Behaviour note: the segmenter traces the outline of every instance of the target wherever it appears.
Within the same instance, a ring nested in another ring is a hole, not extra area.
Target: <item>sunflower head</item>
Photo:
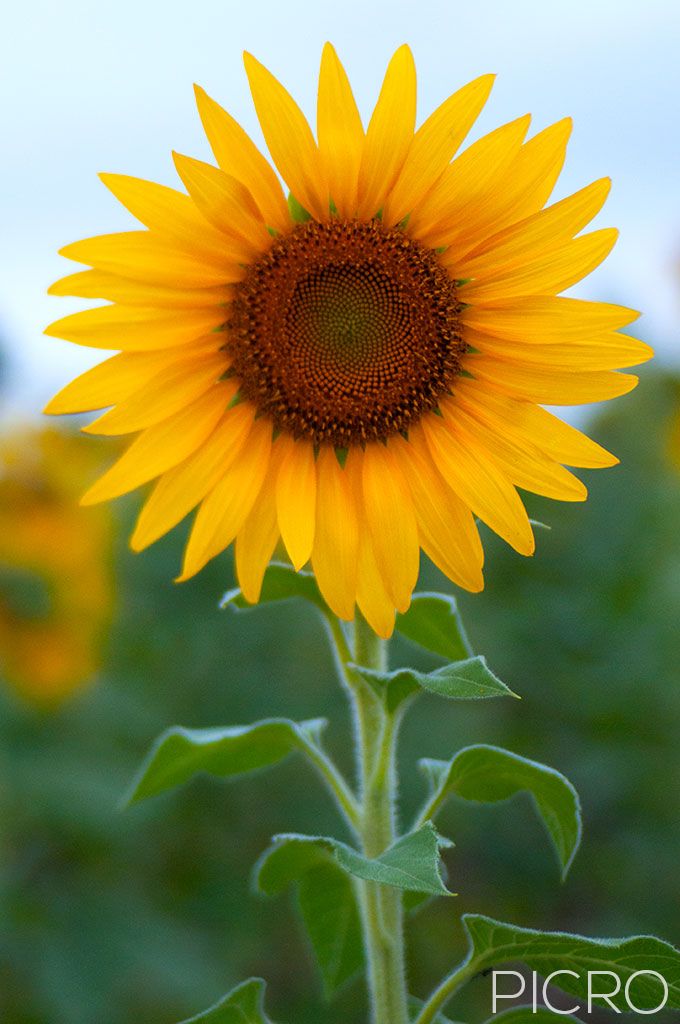
[[[634,388],[636,377],[615,372],[650,358],[649,346],[619,332],[638,315],[627,308],[559,296],[603,261],[617,237],[613,228],[582,233],[607,198],[609,180],[597,180],[566,199],[547,205],[562,167],[571,125],[566,119],[529,137],[528,116],[506,124],[458,152],[489,95],[494,76],[483,76],[458,90],[416,129],[416,75],[411,51],[404,45],[394,54],[366,128],[334,48],[327,43],[320,64],[316,136],[288,91],[254,58],[246,54],[246,72],[273,168],[231,116],[198,88],[198,109],[218,166],[174,154],[183,192],[122,175],[102,175],[104,182],[143,225],[142,230],[92,238],[67,246],[61,253],[89,267],[56,283],[51,293],[107,300],[106,305],[59,320],[47,334],[117,353],[64,388],[46,407],[51,414],[109,409],[85,429],[96,434],[137,434],[129,449],[85,495],[85,503],[110,499],[156,479],[133,534],[132,547],[145,548],[196,508],[180,579],[187,579],[234,541],[239,582],[248,600],[258,600],[264,570],[280,542],[297,570],[310,560],[322,592],[335,614],[350,620],[357,605],[379,635],[390,635],[396,610],[406,610],[416,582],[421,548],[450,579],[467,590],[481,590],[483,554],[476,523],[479,518],[523,554],[533,553],[533,533],[517,488],[564,500],[583,500],[586,488],[564,465],[597,468],[614,464],[615,457],[541,407],[611,399]]]

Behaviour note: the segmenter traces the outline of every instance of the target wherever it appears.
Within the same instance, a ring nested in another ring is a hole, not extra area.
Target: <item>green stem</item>
[[[341,678],[351,700],[355,724],[360,800],[359,837],[364,855],[374,858],[391,845],[396,836],[395,805],[397,792],[395,753],[400,714],[391,714],[371,688],[351,667],[351,662],[380,671],[386,668],[386,644],[377,637],[359,615],[355,622],[352,652],[339,623],[328,622],[333,637]],[[402,895],[397,888],[356,881],[362,916],[367,962],[372,1024],[409,1024],[405,973]]]
[[[372,659],[382,666],[384,659],[383,649],[373,650],[371,638],[367,640],[369,649],[365,649],[361,642],[357,649],[355,632],[354,654],[347,640],[341,623],[329,610],[323,617],[329,636],[339,677],[348,697],[352,711],[354,730],[356,740],[357,778],[360,797],[363,796],[365,777],[364,765],[370,765],[373,754],[373,745],[371,737],[381,730],[382,712],[381,703],[365,681],[351,667],[353,662],[371,665]],[[383,644],[375,635],[371,634],[378,645]]]
[[[470,959],[460,965],[443,980],[421,1009],[415,1024],[434,1024],[438,1014],[457,990],[480,971],[479,965],[475,965]]]
[[[434,817],[446,799],[447,793],[435,793],[425,804],[419,812],[412,826],[412,830],[416,830],[428,821],[432,821]]]
[[[328,786],[353,833],[357,835],[362,814],[357,801],[339,770],[330,758],[309,738],[305,743],[304,750],[309,760],[316,770],[322,777]]]
[[[344,815],[353,832],[358,836],[361,820],[361,813],[358,802],[344,778],[332,760],[313,741],[309,740],[305,744],[305,752],[309,760],[315,767],[335,798],[337,803]]]

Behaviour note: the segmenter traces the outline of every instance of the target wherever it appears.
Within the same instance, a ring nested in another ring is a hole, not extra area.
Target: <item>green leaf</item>
[[[528,792],[532,797],[556,850],[564,877],[568,871],[579,845],[581,836],[581,815],[578,794],[570,782],[558,771],[505,750],[489,745],[474,745],[461,750],[450,762],[422,759],[420,765],[430,777],[433,793],[429,804],[430,816],[434,815],[450,795],[454,794],[467,800],[490,803],[506,800],[521,792]]]
[[[263,854],[255,868],[255,882],[259,889],[269,895],[277,894],[295,882],[298,886],[298,895],[302,916],[321,970],[325,993],[329,996],[363,967],[363,943],[360,918],[352,878],[336,858],[336,850],[343,845],[331,839],[292,835],[275,837],[271,847]]]
[[[266,984],[262,979],[254,978],[239,985],[213,1006],[204,1012],[182,1022],[182,1024],[271,1024],[265,1013],[263,1004]]]
[[[578,977],[560,972],[551,983],[568,994],[583,999],[588,997],[588,972],[611,971],[621,980],[620,991],[611,997],[611,1004],[619,1011],[629,1010],[625,997],[626,982],[638,972],[657,972],[665,979],[669,992],[667,1009],[680,1009],[680,951],[665,941],[649,936],[640,936],[623,939],[592,939],[566,933],[537,931],[504,923],[479,915],[464,915],[463,922],[468,936],[470,951],[466,965],[477,973],[507,962],[521,962],[545,978],[553,972],[574,971]],[[630,986],[630,999],[640,1011],[651,1010],[658,1005],[663,995],[661,981],[646,974],[636,977]],[[593,999],[594,1005],[608,1006],[604,999]],[[610,987],[616,985],[612,977]]]
[[[171,728],[161,735],[152,748],[133,783],[127,801],[128,805],[187,782],[196,774],[202,772],[221,777],[227,777],[246,773],[275,764],[295,750],[307,751],[311,743],[316,743],[326,723],[323,719],[311,720],[299,723],[286,719],[268,719],[246,726],[200,729]]]
[[[397,615],[396,628],[400,634],[424,648],[451,661],[455,661],[468,658],[472,651],[462,623],[455,599],[447,595],[435,593],[419,593],[414,595],[408,611]]]
[[[334,839],[289,833],[275,836],[271,844],[260,857],[255,865],[253,876],[254,884],[259,891],[270,896],[278,895],[291,884],[297,882],[309,871],[319,866],[334,862],[334,847],[339,844]]]
[[[311,215],[291,193],[288,194],[288,206],[290,215],[292,220],[298,223],[305,223],[311,219]]]
[[[329,856],[348,874],[361,879],[395,887],[403,890],[438,895],[451,895],[444,885],[439,870],[439,848],[452,845],[438,834],[429,821],[419,829],[402,837],[378,857],[371,859],[338,840],[329,837],[286,834],[275,837],[272,846],[263,854],[255,868],[255,882],[259,889],[268,894],[276,894],[317,865],[327,863]]]
[[[264,577],[261,595],[257,605],[253,605],[246,601],[240,589],[236,588],[225,593],[220,603],[220,607],[237,611],[254,609],[260,604],[280,601],[292,598],[302,598],[310,602],[325,612],[327,610],[313,574],[305,571],[296,572],[291,565],[274,562],[269,565]]]
[[[332,838],[291,835],[277,836],[255,867],[255,883],[260,890],[270,895],[278,894],[291,884],[297,884],[301,913],[321,971],[325,992],[328,997],[359,971],[364,964],[361,924],[352,876],[393,885],[405,890],[407,896],[422,892],[428,895],[448,895],[439,875],[439,848],[446,844],[430,826],[397,842],[379,858],[371,860]]]
[[[330,857],[327,863],[317,865],[303,875],[298,884],[298,899],[303,920],[321,971],[325,996],[329,998],[364,967],[364,960],[362,928],[352,880]]]
[[[439,849],[451,847],[452,843],[439,835],[429,822],[423,827],[400,838],[382,854],[373,860],[368,860],[349,848],[338,851],[337,857],[340,864],[359,877],[400,888],[404,890],[435,895],[452,895],[442,881],[439,864]]]
[[[515,1007],[495,1015],[488,1020],[485,1024],[523,1024],[549,1024],[558,1020],[582,1024],[576,1017],[563,1013],[558,1014],[538,1005],[535,1010],[532,1006]]]
[[[474,700],[505,696],[517,696],[490,671],[483,656],[478,656],[448,664],[432,672],[424,673],[407,667],[390,672],[380,672],[358,665],[352,666],[388,703],[394,705],[421,689],[452,700]]]

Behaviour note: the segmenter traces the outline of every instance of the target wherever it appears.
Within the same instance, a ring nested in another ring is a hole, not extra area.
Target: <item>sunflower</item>
[[[103,642],[113,614],[114,586],[112,575],[114,524],[110,509],[84,510],[75,504],[86,480],[103,463],[100,445],[83,447],[83,438],[53,429],[36,430],[16,427],[0,438],[0,678],[28,700],[43,707],[54,706],[94,679],[103,661]]]
[[[234,119],[198,87],[198,110],[218,166],[175,153],[174,161],[185,192],[123,175],[105,174],[102,181],[146,229],[95,237],[66,246],[61,254],[90,268],[56,282],[51,293],[108,300],[108,304],[61,319],[46,330],[50,336],[118,352],[68,385],[45,410],[57,414],[108,408],[85,430],[106,435],[137,433],[129,449],[82,498],[85,504],[108,500],[157,479],[132,535],[132,549],[145,549],[197,507],[179,580],[190,578],[234,541],[239,582],[248,601],[257,602],[264,571],[280,540],[297,570],[310,561],[324,599],[340,618],[352,620],[356,604],[379,636],[391,634],[395,610],[406,610],[418,575],[420,547],[454,583],[473,592],[483,588],[483,553],[475,519],[480,519],[524,556],[534,552],[532,529],[517,488],[571,502],[586,498],[586,488],[564,465],[595,468],[614,465],[616,458],[540,405],[572,404],[611,399],[632,390],[637,378],[614,371],[649,359],[650,347],[618,331],[639,315],[626,307],[557,296],[600,264],[616,241],[614,228],[579,233],[602,208],[611,183],[603,178],[546,208],[563,163],[572,122],[564,119],[527,139],[529,115],[507,123],[456,154],[488,98],[494,76],[482,76],[454,93],[416,130],[416,74],[411,50],[403,45],[390,61],[369,125],[364,129],[345,71],[329,43],[320,62],[316,140],[295,100],[262,64],[246,53],[246,70],[262,132],[279,176]]]

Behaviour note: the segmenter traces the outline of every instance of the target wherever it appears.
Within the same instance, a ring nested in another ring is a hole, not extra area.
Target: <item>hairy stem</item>
[[[343,681],[350,696],[354,715],[360,795],[360,816],[359,835],[363,853],[372,858],[380,855],[396,838],[395,806],[397,793],[395,753],[399,716],[391,714],[366,682],[352,670],[349,664],[350,649],[335,646],[337,655],[342,662]],[[356,882],[362,915],[366,953],[372,1024],[409,1024],[405,975],[402,896],[398,889],[369,882]],[[354,627],[353,662],[379,671],[386,667],[386,644],[377,637],[363,619],[358,616]]]

